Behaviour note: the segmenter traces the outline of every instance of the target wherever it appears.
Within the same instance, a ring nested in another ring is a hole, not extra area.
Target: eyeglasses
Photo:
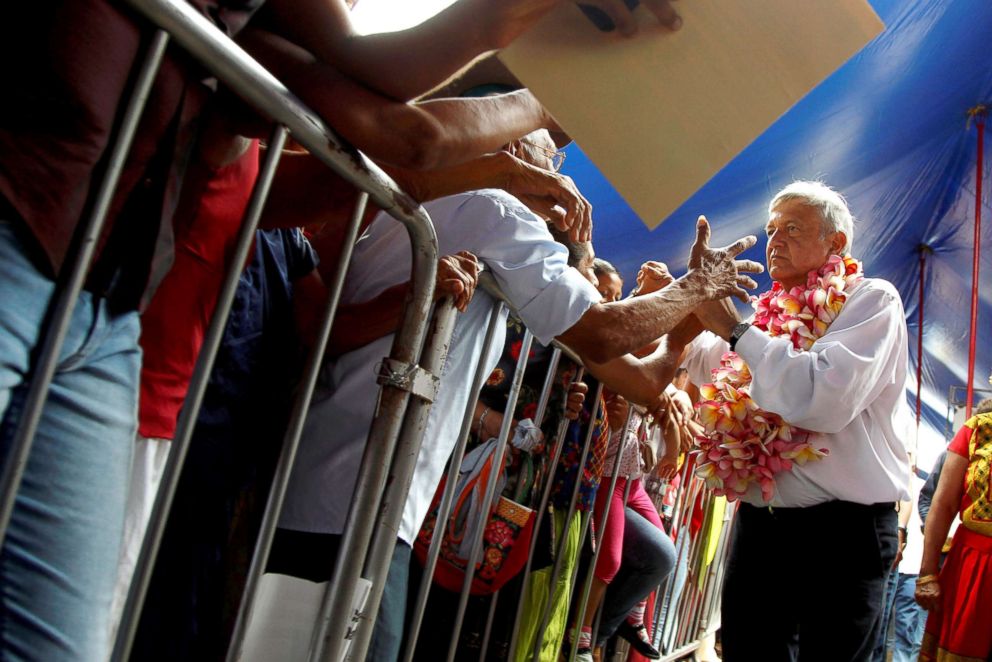
[[[525,144],[544,153],[551,162],[552,170],[554,172],[558,172],[561,168],[565,160],[566,154],[564,151],[558,150],[553,150],[537,144],[527,141],[521,141],[521,143]]]

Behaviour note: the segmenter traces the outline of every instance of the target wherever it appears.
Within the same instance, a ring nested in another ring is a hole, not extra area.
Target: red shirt
[[[222,168],[212,169],[198,163],[191,166],[176,217],[175,264],[161,284],[142,318],[142,335],[140,341],[143,351],[139,412],[139,434],[145,437],[173,439],[176,423],[216,301],[240,224],[258,173],[259,157],[258,141],[254,141],[249,149],[236,161]]]

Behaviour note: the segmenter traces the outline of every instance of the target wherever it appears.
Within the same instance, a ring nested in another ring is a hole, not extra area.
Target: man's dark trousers
[[[735,521],[725,579],[722,604],[722,639],[724,662],[862,662],[869,660],[881,619],[885,580],[897,552],[897,516],[894,503],[863,505],[838,500],[804,508],[776,508],[758,507],[742,503]]]

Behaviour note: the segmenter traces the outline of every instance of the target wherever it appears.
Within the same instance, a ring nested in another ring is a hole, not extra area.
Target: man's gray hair
[[[769,212],[782,203],[795,200],[815,209],[819,212],[823,221],[823,233],[839,231],[843,232],[846,238],[846,243],[841,252],[842,255],[849,255],[853,241],[853,229],[854,219],[843,196],[827,185],[817,181],[800,180],[790,184],[777,193],[769,204]]]
[[[593,259],[593,269],[596,276],[608,275],[612,274],[620,277],[620,274],[613,264],[604,259],[598,257]]]

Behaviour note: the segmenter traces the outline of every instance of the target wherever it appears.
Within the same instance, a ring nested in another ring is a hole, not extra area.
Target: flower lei
[[[714,493],[725,496],[732,501],[745,494],[751,484],[759,485],[763,499],[770,501],[775,493],[775,474],[792,469],[794,463],[801,465],[826,457],[828,450],[814,448],[809,439],[811,433],[788,423],[778,415],[761,410],[748,394],[752,377],[746,364],[734,351],[723,354],[719,367],[712,370],[713,382],[700,387],[701,400],[697,407],[704,432],[696,438],[696,473]],[[825,333],[846,302],[850,288],[863,279],[861,263],[853,258],[833,255],[820,269],[809,272],[806,287],[796,286],[787,292],[779,282],[773,283],[772,289],[751,300],[756,312],[752,324],[772,336],[788,336],[796,350],[806,351]]]

